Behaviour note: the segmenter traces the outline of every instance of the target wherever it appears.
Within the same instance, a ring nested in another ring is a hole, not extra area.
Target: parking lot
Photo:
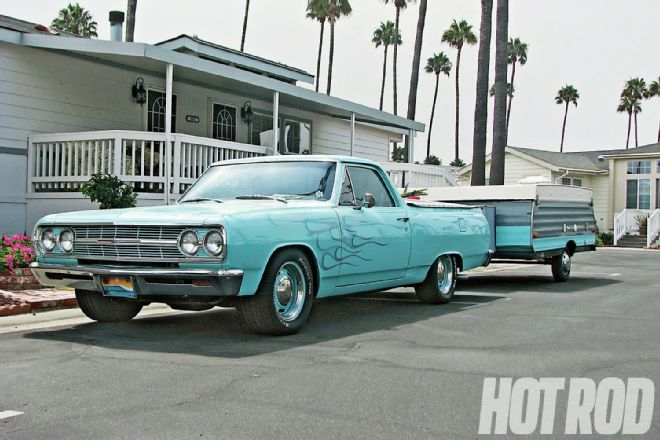
[[[597,380],[606,377],[648,377],[656,383],[656,402],[660,380],[660,290],[658,280],[660,252],[608,249],[575,256],[571,281],[555,284],[547,266],[525,265],[492,266],[460,280],[454,303],[438,307],[416,303],[411,288],[316,302],[309,324],[298,335],[276,338],[247,334],[232,308],[195,313],[162,311],[124,324],[79,323],[62,325],[56,321],[33,328],[18,328],[0,334],[0,410],[23,413],[0,421],[0,438],[23,439],[70,438],[473,438],[477,436],[484,377],[585,377]],[[660,406],[656,403],[652,428],[643,438],[660,437]],[[564,401],[558,400],[555,433],[563,433]]]

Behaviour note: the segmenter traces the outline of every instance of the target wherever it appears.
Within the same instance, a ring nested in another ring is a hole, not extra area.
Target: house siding
[[[507,152],[505,156],[505,179],[504,184],[509,185],[518,184],[519,181],[524,178],[534,176],[542,176],[551,179],[551,170],[547,168],[525,159]],[[486,178],[488,178],[490,174],[490,161],[486,165]],[[467,173],[463,176],[468,185],[471,173]]]
[[[27,140],[31,134],[110,130],[146,130],[146,106],[137,105],[131,95],[131,87],[139,76],[144,78],[145,87],[163,90],[165,86],[165,77],[94,61],[84,58],[0,42],[0,176],[13,187],[10,194],[3,190],[0,206],[7,215],[0,216],[0,232],[19,232],[25,229],[25,195],[27,172]],[[200,85],[177,81],[177,72],[175,68],[173,90],[177,97],[176,132],[206,137],[210,136],[211,101],[216,100],[239,108],[249,99],[254,108],[271,112],[273,103],[229,93]],[[350,154],[350,122],[329,116],[280,105],[280,116],[312,122],[312,154]],[[387,162],[391,132],[356,124],[354,156]],[[248,126],[240,118],[237,124],[237,141],[245,143],[248,138]],[[199,116],[199,123],[186,122],[185,115]]]

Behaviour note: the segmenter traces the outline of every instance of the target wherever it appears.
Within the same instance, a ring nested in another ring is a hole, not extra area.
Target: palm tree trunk
[[[393,113],[397,116],[397,48],[398,46],[397,41],[397,37],[399,34],[399,26],[400,12],[400,8],[396,7],[395,30],[394,43],[393,66]]]
[[[637,111],[635,111],[633,112],[634,122],[634,128],[635,144],[636,149],[638,146],[638,134],[637,115]]]
[[[471,186],[481,186],[485,185],[485,162],[487,135],[488,107],[488,87],[489,79],[490,47],[492,28],[492,12],[493,0],[481,0],[481,23],[479,40],[478,61],[478,67],[476,87],[476,97],[474,119],[473,144],[473,154],[471,176]]]
[[[241,42],[240,51],[243,52],[245,43],[247,29],[248,19],[249,12],[250,0],[246,0],[246,5],[245,9],[243,26]]]
[[[495,90],[494,107],[493,130],[493,142],[490,173],[490,185],[503,185],[505,174],[505,155],[507,143],[506,118],[507,59],[508,27],[508,0],[498,0],[497,5],[496,28],[496,50],[495,73]]]
[[[387,63],[388,45],[384,45],[384,59],[383,63],[382,82],[380,96],[380,101],[379,108],[382,112],[383,108],[384,98],[385,85],[386,81]]]
[[[460,113],[459,92],[459,72],[460,66],[461,52],[462,48],[459,47],[457,53],[456,65],[455,74],[455,160],[459,160],[459,117]]]
[[[506,127],[507,133],[508,135],[509,122],[510,118],[511,108],[513,96],[513,87],[515,75],[516,63],[513,63],[512,67],[511,84],[511,93],[508,98],[508,103],[506,121]],[[507,87],[508,89],[508,84]]]
[[[632,112],[628,112],[628,117],[629,115],[627,129],[626,148],[627,150],[629,147],[629,142],[631,127]]]
[[[128,0],[127,4],[126,25],[125,42],[134,42],[135,18],[137,4],[137,0]]]
[[[565,113],[563,121],[560,148],[560,153],[563,152],[563,148],[565,133],[566,124],[568,107],[569,107],[569,103],[567,100],[565,107]]]
[[[436,79],[434,96],[431,115],[429,124],[429,128],[427,140],[427,152],[426,157],[428,158],[430,156],[431,138],[435,110],[437,99],[439,80],[439,73],[436,73]]]
[[[419,12],[416,35],[411,75],[408,101],[407,118],[411,120],[415,120],[416,108],[416,103],[421,57],[421,52],[423,40],[423,36],[427,6],[427,0],[420,0]]]
[[[658,133],[657,142],[660,143],[660,122],[659,120],[658,129]]]
[[[330,95],[331,91],[332,77],[332,73],[334,53],[334,30],[335,24],[333,18],[330,21],[330,39],[329,60],[328,65],[327,88],[327,94]]]
[[[323,40],[324,34],[324,30],[325,20],[320,22],[321,28],[320,32],[319,45],[317,61],[316,78],[316,82],[315,91],[317,92],[319,91],[321,63],[322,55]]]

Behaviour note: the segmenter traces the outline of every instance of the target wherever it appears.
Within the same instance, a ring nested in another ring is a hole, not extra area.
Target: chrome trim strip
[[[75,244],[86,244],[109,245],[121,246],[138,245],[151,246],[172,245],[177,246],[177,240],[167,240],[145,239],[117,238],[83,238],[79,239],[76,239]]]
[[[52,259],[69,259],[107,261],[136,262],[173,263],[220,263],[224,261],[219,258],[203,257],[186,257],[182,255],[181,258],[167,258],[135,257],[117,257],[111,256],[83,255],[74,253],[72,254],[44,254],[45,258]]]
[[[29,266],[33,271],[42,273],[49,272],[77,275],[89,276],[98,275],[118,275],[179,277],[184,276],[221,277],[240,277],[244,274],[243,270],[236,269],[226,270],[222,269],[218,270],[198,269],[166,269],[160,268],[126,267],[96,266],[92,265],[82,266],[72,266],[34,262]]]

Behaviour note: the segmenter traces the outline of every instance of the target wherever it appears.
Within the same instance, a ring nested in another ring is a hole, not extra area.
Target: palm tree
[[[94,20],[90,12],[81,7],[78,3],[70,3],[67,7],[60,10],[58,17],[53,20],[51,26],[54,29],[76,34],[85,37],[97,37],[97,24]]]
[[[320,23],[320,33],[318,55],[317,59],[316,80],[315,91],[319,92],[321,61],[322,57],[322,53],[325,23],[329,14],[329,0],[308,0],[307,11],[306,17],[311,19],[316,20]]]
[[[477,37],[472,31],[472,26],[468,24],[465,20],[458,21],[454,20],[449,28],[443,33],[441,41],[446,42],[452,47],[457,48],[457,54],[455,68],[456,91],[455,114],[455,159],[459,159],[459,113],[460,109],[459,98],[459,77],[460,61],[462,49],[465,44],[473,45],[477,43]]]
[[[637,114],[641,112],[641,100],[648,97],[648,91],[644,79],[637,77],[626,81],[624,88],[620,96],[628,96],[637,104],[632,106],[632,114],[634,122],[635,142],[635,147],[638,147],[638,135]]]
[[[385,23],[381,22],[380,27],[375,30],[373,36],[372,41],[376,47],[383,45],[384,47],[384,55],[382,79],[379,108],[382,112],[383,108],[384,95],[387,67],[387,59],[388,49],[390,45],[400,45],[402,42],[400,34],[396,34],[395,25],[392,21],[388,21]]]
[[[247,28],[249,12],[250,0],[246,0],[246,4],[245,9],[243,25],[241,42],[240,51],[244,52],[245,41],[246,37]]]
[[[427,0],[421,0],[420,2],[414,50],[411,73],[407,113],[407,118],[411,120],[415,120],[416,110],[416,103],[421,57],[421,52],[423,40],[423,36],[427,7]]]
[[[437,99],[439,80],[440,74],[443,73],[448,76],[450,75],[452,64],[448,57],[442,52],[434,55],[428,59],[424,70],[428,73],[434,73],[436,77],[434,96],[429,126],[427,141],[427,158],[430,157],[431,137],[435,110]]]
[[[398,56],[397,45],[394,45],[393,56],[393,112],[396,116],[397,112],[397,64]],[[395,30],[398,35],[400,35],[400,29],[399,25],[400,21],[400,14],[401,10],[406,8],[408,3],[408,2],[412,0],[384,0],[386,4],[390,2],[394,4],[396,10],[395,21]]]
[[[481,186],[485,185],[485,161],[487,137],[488,103],[488,90],[490,55],[490,46],[492,30],[492,12],[493,0],[481,0],[481,20],[479,40],[477,80],[476,85],[476,95],[474,119],[473,142],[473,153],[471,179],[471,186]]]
[[[125,42],[134,42],[135,21],[137,4],[137,0],[128,0],[127,4],[126,25]]]
[[[525,65],[527,61],[527,53],[528,47],[527,43],[522,42],[518,37],[509,39],[507,53],[508,51],[508,63],[512,65],[511,79],[510,83],[513,90],[516,70],[516,64]],[[507,132],[508,131],[511,109],[513,94],[510,94],[507,110],[506,121]]]
[[[503,185],[505,176],[505,155],[507,143],[506,117],[507,67],[508,58],[507,53],[508,31],[508,0],[498,0],[496,11],[496,41],[494,113],[493,118],[493,139],[490,172],[490,185]]]
[[[335,25],[336,21],[342,16],[348,16],[353,11],[348,0],[329,0],[328,13],[328,20],[330,24],[331,35],[330,39],[329,62],[328,67],[327,90],[327,94],[330,95],[331,91],[333,62],[334,58],[334,47]]]
[[[660,97],[660,76],[657,80],[653,81],[649,84],[648,91],[648,98],[655,97]],[[660,143],[660,123],[659,121],[657,142]]]
[[[629,143],[631,127],[631,123],[633,112],[641,111],[641,106],[638,99],[635,98],[627,94],[625,94],[620,97],[619,105],[617,107],[617,112],[622,113],[627,113],[628,115],[627,133],[626,142],[626,149],[630,148],[629,147]]]
[[[566,124],[568,108],[570,103],[573,103],[577,107],[577,100],[580,98],[578,90],[574,86],[570,85],[566,85],[557,92],[555,99],[556,104],[565,104],[565,111],[562,128],[562,132],[560,148],[560,152],[563,152],[563,145],[564,141]]]

